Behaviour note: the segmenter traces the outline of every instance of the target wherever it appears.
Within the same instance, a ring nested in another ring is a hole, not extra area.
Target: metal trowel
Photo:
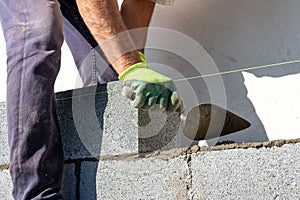
[[[193,140],[206,140],[230,134],[239,131],[243,130],[247,128],[251,125],[248,121],[237,115],[227,110],[216,105],[211,104],[207,103],[208,104],[201,104],[192,108],[186,115],[183,112],[180,107],[177,111],[175,111],[179,113],[183,123],[183,133],[189,138]]]
[[[192,108],[187,114],[184,113],[183,102],[180,107],[175,111],[178,112],[183,123],[183,133],[189,138],[193,140],[206,140],[210,139],[215,138],[246,129],[250,126],[250,123],[241,117],[227,110],[216,105],[211,104],[207,103],[205,104],[201,104]],[[125,86],[122,93],[124,92],[130,93],[129,98],[131,95],[131,100],[135,99],[135,95],[130,87]]]

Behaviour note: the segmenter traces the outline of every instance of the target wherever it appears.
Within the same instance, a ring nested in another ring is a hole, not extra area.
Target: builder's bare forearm
[[[135,50],[135,46],[130,35],[127,31],[127,29],[123,21],[120,13],[118,7],[116,0],[76,0],[80,13],[83,19],[96,40],[99,44],[116,71],[119,75],[123,70],[132,65],[140,61]]]
[[[121,7],[121,14],[123,18],[123,20],[128,29],[131,30],[130,33],[133,39],[135,44],[139,50],[143,52],[147,37],[147,27],[149,26],[152,16],[155,5],[156,4],[149,0],[124,0]]]

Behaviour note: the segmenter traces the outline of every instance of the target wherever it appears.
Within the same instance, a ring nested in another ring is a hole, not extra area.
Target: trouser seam
[[[95,50],[93,49],[91,49],[92,63],[92,84],[95,85],[97,84],[97,74],[96,65],[96,61]]]
[[[24,63],[25,55],[25,46],[27,38],[26,36],[28,29],[28,20],[29,20],[27,8],[26,3],[24,3],[24,17],[25,21],[23,27],[24,25],[23,39],[24,43],[23,44],[22,50],[23,56],[22,54],[21,77],[19,90],[18,107],[18,121],[17,134],[18,132],[17,138],[18,136],[17,142],[18,140],[17,149],[17,153],[19,156],[20,152],[20,143],[21,139],[20,137],[21,131],[23,134],[23,122],[21,114],[20,116],[21,110],[23,108],[21,100],[23,97],[21,91],[23,87],[24,73],[23,73],[25,62]],[[18,170],[21,172],[22,172],[21,158],[22,157],[18,156],[17,161]],[[18,185],[19,185],[18,181],[17,184]],[[18,178],[17,181],[19,180]],[[17,189],[19,188],[14,188]]]
[[[77,4],[75,4],[76,7],[72,6],[69,7],[69,13],[73,18],[73,22],[69,20],[67,15],[65,16],[66,20],[68,20],[72,26],[74,26],[73,23],[74,21],[78,27],[78,28],[75,27],[78,31],[83,37],[87,42],[91,50],[90,52],[91,54],[91,77],[92,78],[91,83],[92,85],[96,85],[98,82],[97,74],[96,59],[95,51],[93,46],[97,45],[97,43],[94,38],[88,30],[83,21],[79,19],[76,11],[74,10],[79,8],[77,8]],[[69,5],[69,4],[63,1],[64,5]]]

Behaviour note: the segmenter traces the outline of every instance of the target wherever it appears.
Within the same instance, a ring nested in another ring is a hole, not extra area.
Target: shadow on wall
[[[168,28],[185,34],[197,41],[209,54],[218,67],[219,72],[233,70],[300,59],[300,37],[299,12],[300,2],[296,0],[278,1],[269,0],[263,1],[252,0],[248,1],[230,0],[213,0],[209,1],[201,0],[192,0],[190,1],[177,1],[174,7],[157,7],[152,22],[152,26]],[[237,142],[246,142],[267,141],[268,138],[263,125],[257,114],[251,101],[247,96],[247,89],[244,83],[244,78],[241,72],[224,75],[221,77],[226,91],[226,100],[227,108],[249,120],[252,124],[251,128],[226,137],[221,138],[220,140],[233,140]],[[153,63],[161,63],[157,65],[154,64],[154,68],[163,73],[171,76],[175,79],[183,77],[191,77],[202,75],[205,68],[205,63],[198,66],[192,66],[189,60],[186,60],[171,52],[164,51],[157,49],[147,49],[148,62]],[[187,83],[176,82],[186,105],[190,108],[199,103],[212,101],[216,102],[224,100],[216,98],[210,94],[209,89],[215,86],[208,84],[214,84],[213,79],[218,77],[210,77],[205,80],[201,79],[195,79],[187,81],[191,85],[191,90],[186,88]],[[281,77],[300,73],[300,69],[299,64],[292,64],[282,66],[248,71],[258,77],[268,76],[269,77]],[[167,38],[159,38],[160,36],[150,34],[147,47],[159,40],[171,40],[172,34]],[[172,41],[172,48],[187,48],[179,41]],[[171,66],[171,70],[167,67],[162,68],[162,65]],[[203,57],[207,55],[199,53],[199,57]]]
[[[76,174],[65,173],[63,187],[64,195],[68,197],[74,195],[83,199],[96,199],[96,181],[98,165],[98,158],[101,152],[103,135],[104,114],[108,99],[107,92],[106,94],[107,88],[105,84],[101,85],[93,86],[80,89],[72,90],[56,94],[57,103],[57,112],[60,124],[60,128],[62,133],[62,138],[64,147],[65,161],[66,164],[74,164],[74,172]],[[87,177],[82,177],[82,174],[88,174],[90,179],[88,183],[92,183],[89,188],[89,198],[85,198],[87,194],[80,194],[80,180]],[[71,190],[71,185],[69,185],[68,180],[72,180],[72,177],[76,177],[75,190],[75,194],[69,194]],[[85,162],[89,162],[93,163],[92,168],[86,168],[81,165]]]

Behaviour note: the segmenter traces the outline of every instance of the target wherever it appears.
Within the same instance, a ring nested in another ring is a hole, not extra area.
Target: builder
[[[142,53],[138,53],[131,38],[130,34],[121,34],[120,37],[111,38],[129,29],[148,25],[153,11],[153,3],[146,0],[125,0],[120,14],[116,0],[78,0],[74,1],[66,0],[26,0],[22,1],[12,0],[3,0],[0,9],[1,23],[6,42],[7,60],[7,107],[10,154],[10,171],[13,184],[13,198],[18,199],[62,199],[60,192],[64,160],[60,133],[55,112],[54,83],[60,67],[61,47],[65,36],[85,85],[91,85],[97,82],[104,83],[119,79],[127,86],[124,95],[132,100],[133,106],[147,110],[155,108],[164,112],[172,112],[179,106],[180,102],[176,89],[171,79],[153,71],[146,63]],[[112,65],[94,66],[88,65],[89,61],[98,59],[91,57],[91,51],[97,51],[100,56],[102,51],[96,50],[99,43],[104,53],[100,60],[108,61]],[[137,40],[142,40],[138,35]],[[170,0],[164,2],[170,4]]]

